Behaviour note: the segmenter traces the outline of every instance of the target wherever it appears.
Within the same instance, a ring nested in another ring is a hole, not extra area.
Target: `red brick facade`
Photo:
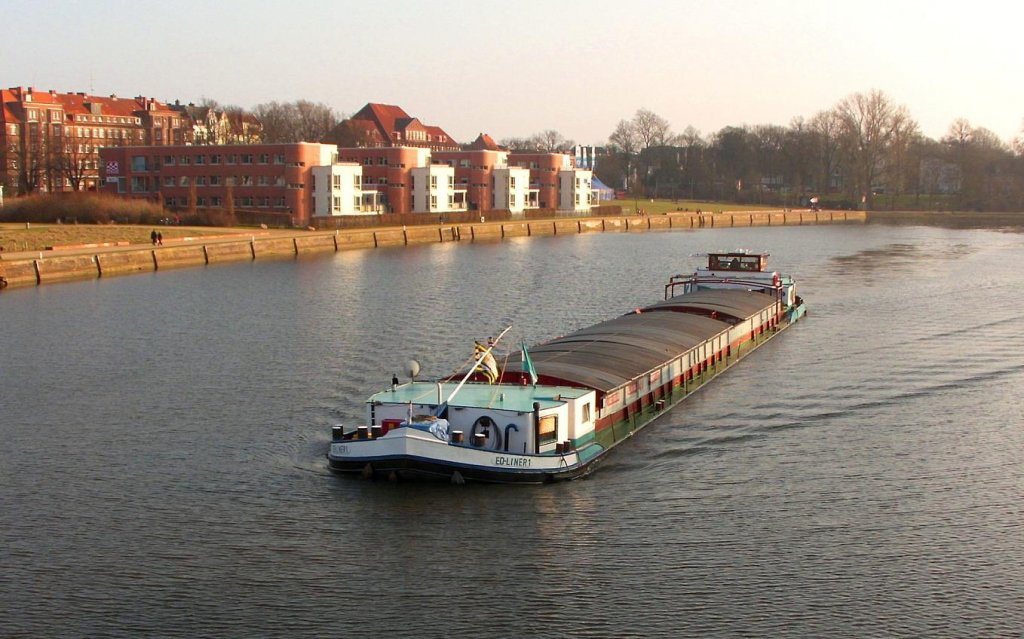
[[[9,193],[53,192],[97,189],[99,182],[99,148],[105,146],[188,144],[189,124],[177,113],[161,102],[145,97],[127,98],[94,96],[78,93],[39,92],[30,88],[16,87],[0,91],[0,178]]]
[[[103,191],[124,197],[141,198],[159,202],[171,210],[185,210],[191,207],[226,208],[229,197],[234,208],[290,214],[295,225],[307,225],[313,213],[313,190],[312,167],[331,163],[335,158],[335,146],[312,143],[212,146],[168,146],[110,147],[101,149]]]

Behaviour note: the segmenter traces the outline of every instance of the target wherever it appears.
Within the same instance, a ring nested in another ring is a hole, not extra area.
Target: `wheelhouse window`
[[[557,441],[557,415],[549,415],[540,417],[540,423],[538,429],[538,439],[540,444],[551,443]]]

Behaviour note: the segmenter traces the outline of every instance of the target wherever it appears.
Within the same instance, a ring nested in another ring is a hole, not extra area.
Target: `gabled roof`
[[[142,111],[145,106],[136,99],[130,98],[119,98],[115,96],[104,97],[87,95],[79,93],[56,94],[67,114],[90,114],[90,109],[87,104],[100,104],[100,114],[106,116],[125,116],[138,117],[138,111]]]
[[[442,128],[435,126],[426,126],[427,133],[432,136],[433,141],[451,145],[456,145],[453,139]]]
[[[363,121],[372,123],[374,129],[383,141],[395,142],[393,132],[397,130],[396,121],[411,119],[409,115],[398,106],[373,103],[368,103],[349,119],[356,121]]]
[[[372,131],[371,136],[379,141],[397,145],[407,143],[405,134],[401,139],[395,139],[395,132],[404,132],[408,130],[426,131],[428,138],[427,143],[454,146],[454,141],[442,128],[424,124],[404,111],[401,107],[377,103],[368,103],[348,119],[350,123],[363,129],[368,132]]]
[[[473,142],[465,147],[466,150],[490,150],[497,151],[501,149],[497,143],[488,135],[481,132]]]

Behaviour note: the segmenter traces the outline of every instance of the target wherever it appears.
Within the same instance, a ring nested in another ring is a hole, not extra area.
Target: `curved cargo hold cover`
[[[530,348],[530,356],[539,375],[607,392],[663,365],[729,328],[730,324],[701,314],[715,312],[720,316],[746,319],[776,305],[776,299],[769,295],[740,289],[732,290],[721,289],[699,291],[666,300],[629,314],[588,327]],[[505,370],[510,373],[522,371],[521,353],[511,354]],[[700,314],[688,313],[684,309],[695,309]]]
[[[773,296],[763,293],[741,289],[706,289],[678,296],[649,306],[645,310],[669,309],[683,307],[716,312],[720,315],[730,316],[739,320],[745,319],[773,306],[777,302]]]

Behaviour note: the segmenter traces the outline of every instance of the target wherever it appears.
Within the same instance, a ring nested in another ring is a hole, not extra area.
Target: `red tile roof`
[[[408,144],[408,138],[405,134],[406,130],[425,131],[428,137],[424,142],[430,145],[436,145],[457,146],[453,139],[442,128],[424,124],[404,111],[400,106],[375,103],[368,103],[350,118],[350,123],[371,132],[371,137],[381,142],[396,145]],[[401,140],[395,137],[396,132],[402,132]]]
[[[501,149],[497,143],[488,135],[484,133],[480,133],[475,141],[465,147],[468,150],[488,150],[497,151]]]

